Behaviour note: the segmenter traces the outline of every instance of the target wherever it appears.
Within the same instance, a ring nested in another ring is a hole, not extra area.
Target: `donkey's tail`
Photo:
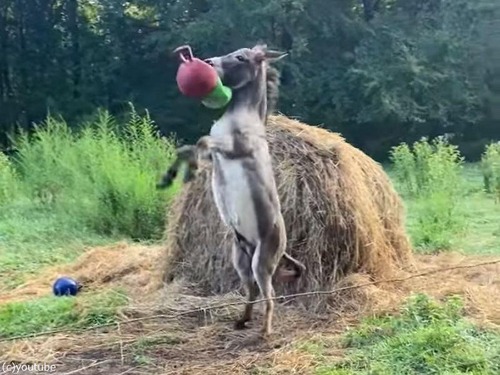
[[[282,281],[291,281],[300,278],[306,269],[305,265],[301,262],[294,258],[286,252],[282,256],[286,262],[292,266],[293,270],[294,271],[283,269],[281,266],[278,270],[277,274],[278,272],[277,278]]]

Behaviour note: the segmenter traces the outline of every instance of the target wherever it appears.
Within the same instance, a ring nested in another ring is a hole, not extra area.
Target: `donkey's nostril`
[[[205,59],[204,62],[212,66],[214,65],[212,60],[210,59]]]

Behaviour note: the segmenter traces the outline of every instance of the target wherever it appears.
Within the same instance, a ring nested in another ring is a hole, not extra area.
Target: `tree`
[[[164,133],[175,132],[182,139],[190,141],[207,131],[218,112],[207,111],[198,103],[181,96],[175,84],[175,76],[178,62],[170,53],[178,45],[190,43],[199,57],[226,53],[234,49],[264,41],[274,48],[289,51],[289,56],[282,64],[282,87],[279,105],[282,112],[313,124],[321,124],[343,133],[348,140],[379,158],[384,158],[389,147],[401,141],[411,141],[421,136],[453,133],[461,144],[472,142],[483,144],[490,138],[500,137],[498,124],[500,103],[500,47],[498,43],[500,4],[493,0],[323,0],[128,0],[3,0],[0,4],[0,141],[6,142],[6,133],[17,124],[27,129],[50,113],[61,114],[74,126],[101,106],[118,115],[127,110],[131,100],[139,110],[147,108]],[[478,156],[482,150],[469,153]]]

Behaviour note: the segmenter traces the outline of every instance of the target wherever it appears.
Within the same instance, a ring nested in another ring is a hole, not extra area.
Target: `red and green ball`
[[[232,92],[230,88],[223,85],[216,71],[212,66],[197,58],[192,57],[191,59],[182,58],[183,61],[179,67],[176,78],[179,89],[184,95],[199,99],[206,107],[214,109],[222,108],[228,104],[232,97]]]

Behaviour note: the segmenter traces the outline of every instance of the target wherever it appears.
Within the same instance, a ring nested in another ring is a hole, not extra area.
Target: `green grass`
[[[33,274],[39,272],[41,268],[49,265],[70,263],[88,247],[107,244],[117,239],[99,235],[93,231],[79,226],[68,217],[62,217],[49,209],[35,208],[28,204],[19,204],[16,208],[6,211],[0,211],[0,270],[0,290],[14,287],[25,281]]]
[[[468,164],[464,170],[464,178],[466,182],[466,198],[463,202],[465,216],[467,224],[467,229],[463,236],[458,237],[454,242],[456,248],[470,254],[500,254],[500,204],[496,202],[494,194],[485,192],[480,164]]]
[[[367,319],[343,336],[342,345],[346,351],[346,357],[341,360],[331,361],[328,355],[328,346],[337,344],[318,341],[311,343],[305,343],[299,348],[316,356],[318,364],[316,368],[316,375],[348,375],[355,374],[364,375],[447,374],[472,374],[491,375],[500,373],[500,334],[481,330],[473,326],[463,315],[461,300],[453,297],[441,304],[425,295],[416,295],[410,298],[397,316],[383,316]]]
[[[470,254],[500,254],[500,203],[496,203],[494,194],[484,192],[482,175],[480,165],[469,163],[464,165],[461,173],[463,180],[463,197],[460,201],[460,214],[463,220],[463,226],[460,230],[448,235],[450,249]],[[419,200],[408,196],[399,185],[394,176],[394,171],[391,165],[384,165],[385,170],[394,181],[396,188],[403,198],[406,208],[408,232],[416,251],[429,252],[435,251],[435,248],[419,244],[414,240],[420,229],[419,216],[426,213],[417,211],[420,204]]]
[[[120,307],[126,304],[128,298],[120,291],[110,290],[96,294],[87,295],[83,293],[77,297],[59,297],[51,296],[23,302],[16,302],[0,305],[0,338],[5,338],[22,335],[29,335],[61,328],[81,329],[116,322],[117,312]]]
[[[15,138],[17,155],[9,159],[0,153],[0,292],[14,288],[47,266],[71,263],[88,247],[107,244],[120,240],[141,241],[145,242],[162,239],[165,223],[165,212],[172,198],[180,188],[180,181],[167,191],[159,191],[154,187],[173,158],[174,141],[159,137],[154,125],[148,116],[141,117],[132,109],[129,121],[120,125],[106,112],[101,112],[78,132],[73,132],[64,121],[50,118],[30,135],[19,133]],[[46,297],[28,301],[0,305],[0,337],[30,334],[58,328],[81,328],[113,322],[118,308],[128,301],[120,292],[110,291],[89,296],[84,292],[75,298],[59,297]]]
[[[30,135],[20,133],[14,138],[17,152],[14,158],[8,159],[0,153],[0,270],[0,290],[14,287],[45,266],[71,262],[88,246],[103,245],[117,240],[154,241],[163,237],[165,222],[165,212],[172,198],[180,188],[179,182],[167,191],[158,191],[155,186],[161,175],[172,161],[174,146],[173,140],[160,138],[152,121],[147,115],[142,117],[136,114],[132,107],[129,122],[121,124],[106,112],[99,112],[91,122],[86,123],[79,132],[73,132],[63,120],[49,118]]]

